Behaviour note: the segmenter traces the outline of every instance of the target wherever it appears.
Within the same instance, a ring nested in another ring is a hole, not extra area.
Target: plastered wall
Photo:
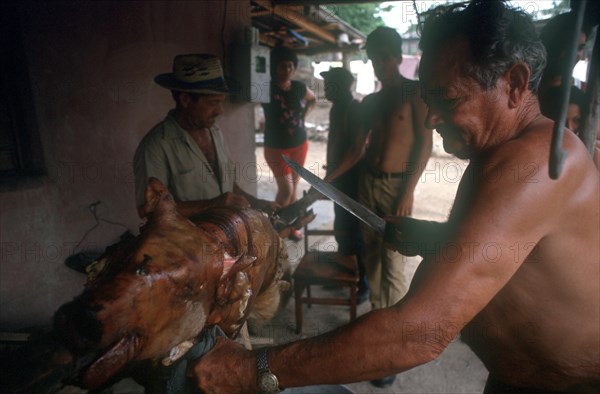
[[[141,221],[136,215],[131,161],[138,142],[151,127],[162,119],[173,104],[170,93],[153,82],[154,75],[171,70],[173,57],[178,54],[202,52],[213,53],[226,58],[228,46],[250,22],[249,2],[241,0],[204,1],[132,1],[20,2],[15,15],[22,30],[22,37],[33,94],[33,104],[48,174],[27,185],[0,191],[0,331],[17,330],[48,326],[55,310],[82,290],[85,276],[65,266],[64,261],[71,253],[87,250],[102,250],[127,229],[136,232]],[[253,107],[249,104],[227,103],[225,116],[220,121],[233,156],[246,166],[245,175],[239,182],[248,192],[256,192],[252,170],[246,163],[254,163]],[[95,214],[101,221],[96,221],[89,206],[97,202]]]

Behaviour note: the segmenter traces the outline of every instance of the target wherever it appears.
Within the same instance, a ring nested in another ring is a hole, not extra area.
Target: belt
[[[365,166],[367,172],[373,177],[379,179],[390,179],[405,178],[407,174],[405,173],[407,172],[384,172],[374,169],[373,168],[369,166]]]

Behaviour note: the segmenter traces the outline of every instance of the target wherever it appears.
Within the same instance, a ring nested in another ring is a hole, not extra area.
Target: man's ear
[[[525,63],[517,62],[508,69],[507,74],[509,85],[509,107],[514,108],[518,107],[528,90],[530,74],[530,69]]]
[[[181,105],[183,108],[187,108],[188,107],[190,102],[191,102],[191,98],[189,94],[185,92],[180,92],[179,97],[179,101]]]

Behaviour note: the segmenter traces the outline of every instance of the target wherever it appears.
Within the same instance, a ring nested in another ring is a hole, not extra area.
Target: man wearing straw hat
[[[269,212],[277,208],[276,203],[258,199],[243,191],[236,182],[236,163],[232,161],[220,128],[215,123],[218,116],[224,112],[223,106],[228,90],[219,59],[215,55],[203,54],[190,54],[175,56],[172,73],[159,74],[154,80],[157,84],[170,90],[177,106],[167,114],[164,120],[157,124],[141,141],[134,156],[134,170],[137,208],[141,218],[149,214],[143,210],[145,188],[150,177],[158,178],[170,191],[177,202],[180,213],[188,217],[213,206],[225,205],[230,206],[249,206]]]

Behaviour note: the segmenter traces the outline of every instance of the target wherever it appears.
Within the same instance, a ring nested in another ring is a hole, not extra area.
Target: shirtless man
[[[375,74],[382,85],[381,90],[366,97],[362,103],[365,128],[370,134],[363,160],[363,164],[359,178],[358,200],[380,216],[394,215],[399,216],[409,216],[412,212],[414,191],[431,153],[432,145],[432,131],[424,126],[426,108],[420,96],[419,83],[403,77],[398,70],[402,60],[402,38],[395,30],[387,27],[379,27],[367,37],[366,48],[368,57],[372,62]],[[385,247],[379,234],[361,222],[361,232],[364,242],[364,258],[367,275],[371,290],[371,301],[374,309],[388,307],[402,299],[408,290],[409,281],[405,274],[406,257],[395,251]],[[394,381],[396,376],[392,375],[384,378],[373,380],[373,384],[378,387],[389,387]]]
[[[432,131],[424,126],[426,107],[420,96],[419,83],[403,77],[398,70],[402,60],[402,38],[395,30],[387,27],[379,27],[367,37],[366,48],[368,56],[372,62],[375,74],[382,85],[381,90],[364,98],[362,105],[364,129],[357,138],[354,148],[336,170],[325,179],[330,181],[348,169],[362,156],[362,164],[359,177],[358,200],[380,216],[409,216],[412,212],[414,191],[431,153],[432,145]],[[408,280],[405,275],[406,257],[395,251],[384,247],[382,238],[369,227],[361,223],[361,231],[363,239],[365,267],[371,291],[371,301],[374,309],[382,308],[395,304],[405,295],[408,289]],[[384,387],[391,385],[394,378],[390,376],[386,379],[374,381],[375,386]],[[362,149],[367,141],[366,149]]]
[[[437,358],[459,332],[491,372],[484,392],[531,392],[536,389],[570,392],[597,392],[600,388],[600,212],[600,178],[580,139],[566,129],[563,148],[568,151],[560,179],[549,179],[548,162],[553,122],[541,115],[536,94],[546,56],[529,16],[498,1],[478,0],[467,5],[451,5],[431,15],[425,23],[421,39],[422,56],[420,74],[424,97],[428,107],[427,124],[442,134],[445,149],[459,157],[472,159],[463,178],[449,220],[443,224],[403,218],[390,228],[403,232],[386,240],[424,255],[407,295],[393,306],[368,313],[344,327],[317,337],[250,352],[231,342],[222,340],[189,371],[205,393],[263,392],[270,377],[281,388],[307,385],[361,381],[404,371]]]
[[[412,213],[414,191],[431,153],[432,145],[432,131],[424,126],[426,108],[420,96],[419,83],[405,78],[399,73],[399,66],[402,61],[402,39],[395,30],[387,27],[379,27],[368,36],[366,46],[367,53],[372,62],[375,74],[383,86],[379,92],[368,96],[362,101],[365,129],[370,131],[370,138],[364,155],[362,172],[359,178],[359,201],[381,216],[389,215],[408,216]],[[365,264],[371,289],[371,300],[374,308],[381,308],[396,304],[408,291],[408,281],[404,273],[405,257],[383,246],[381,237],[369,227],[362,225],[361,229],[365,245]]]

